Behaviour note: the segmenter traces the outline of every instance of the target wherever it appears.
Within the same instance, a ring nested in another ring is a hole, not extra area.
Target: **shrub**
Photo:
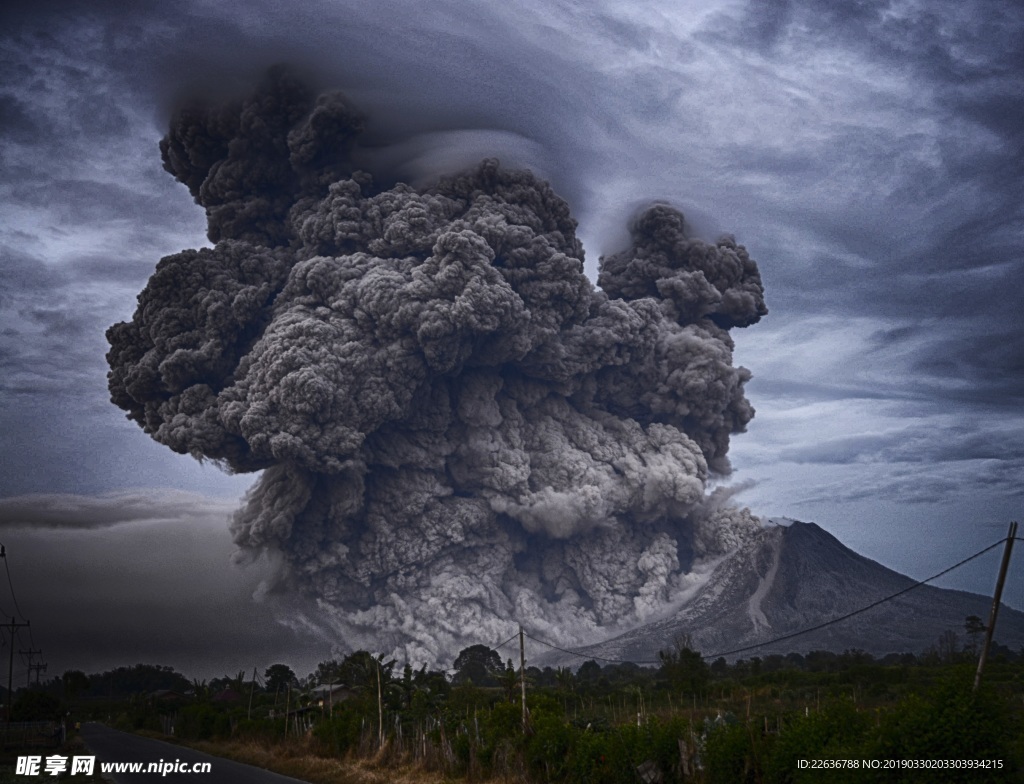
[[[334,712],[332,717],[319,721],[313,729],[314,738],[320,743],[323,751],[329,755],[344,756],[349,750],[358,747],[362,730],[364,717],[360,711],[347,709]]]
[[[48,721],[58,719],[61,714],[60,702],[53,695],[37,690],[27,690],[17,696],[11,708],[11,721]]]
[[[573,745],[573,730],[559,714],[540,712],[532,718],[533,734],[529,737],[526,748],[527,763],[530,771],[543,781],[561,781],[565,777],[569,755]]]
[[[869,716],[861,712],[848,700],[840,700],[822,712],[790,719],[772,746],[764,762],[765,780],[774,784],[788,784],[792,782],[811,782],[819,780],[822,774],[821,770],[799,770],[796,761],[815,759],[859,759],[863,757],[864,745],[871,727]],[[863,781],[863,771],[857,770],[849,772],[839,768],[827,771],[832,781]]]
[[[707,736],[703,758],[709,784],[750,784],[763,780],[760,759],[763,755],[763,748],[759,742],[760,736],[751,725],[740,723],[722,725],[713,729]]]
[[[966,774],[961,770],[928,770],[927,780],[933,782],[988,781],[1014,781],[1020,760],[1016,758],[1010,729],[1013,725],[1004,703],[989,689],[982,689],[975,695],[968,677],[962,677],[941,682],[922,696],[911,695],[882,718],[878,732],[865,751],[865,755],[877,758],[922,759],[1002,759],[1003,770],[972,771]],[[887,777],[886,781],[916,781],[922,778],[920,771],[905,771],[899,775]]]
[[[229,717],[206,703],[202,703],[181,708],[176,726],[177,734],[181,737],[194,740],[207,740],[216,737],[226,737],[230,735],[231,730]]]

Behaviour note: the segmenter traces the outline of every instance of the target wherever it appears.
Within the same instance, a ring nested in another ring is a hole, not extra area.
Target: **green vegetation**
[[[287,748],[289,755],[348,760],[352,765],[402,766],[451,778],[597,784],[627,782],[814,782],[1019,781],[1024,767],[1024,656],[998,647],[990,658],[982,690],[972,694],[974,643],[971,624],[964,649],[946,640],[923,656],[897,655],[878,660],[863,652],[795,654],[709,664],[683,642],[661,654],[659,668],[587,661],[577,670],[527,668],[527,724],[524,730],[517,670],[484,645],[465,649],[455,661],[453,675],[408,667],[365,652],[322,663],[305,679],[297,678],[286,664],[271,665],[261,687],[240,673],[208,682],[188,681],[167,668],[139,666],[82,679],[77,674],[52,681],[48,688],[80,717],[107,721],[124,729],[155,731],[183,740],[257,744],[262,749]],[[913,768],[914,760],[997,760],[1001,766],[980,770]],[[821,769],[801,766],[814,759],[855,767]],[[864,769],[872,759],[898,768]]]

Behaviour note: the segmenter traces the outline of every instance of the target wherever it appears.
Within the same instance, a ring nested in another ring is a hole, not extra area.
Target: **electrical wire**
[[[9,564],[9,560],[5,552],[2,558],[4,562],[7,578],[11,593],[11,596],[18,614],[22,620],[27,621],[27,619],[21,611],[16,598],[10,573]]]
[[[524,635],[533,641],[559,651],[565,653],[589,660],[599,660],[616,664],[660,664],[660,661],[644,660],[617,660],[589,654],[584,654],[557,646],[534,637],[524,632]]]
[[[17,613],[24,622],[23,627],[27,629],[29,637],[29,646],[31,650],[36,648],[31,625],[27,617],[23,614],[17,601],[10,572],[9,563],[9,558],[6,552],[6,548],[0,545],[0,560],[3,560],[12,599]],[[12,623],[16,619],[11,615]],[[15,626],[13,628],[17,631],[19,627]],[[7,614],[5,610],[5,618]]]
[[[518,631],[517,633],[505,641],[494,646],[492,646],[492,650],[497,650],[511,642],[516,639],[519,635]]]

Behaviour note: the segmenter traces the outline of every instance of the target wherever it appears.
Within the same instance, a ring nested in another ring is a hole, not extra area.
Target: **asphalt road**
[[[100,724],[90,722],[83,725],[80,734],[90,752],[96,755],[96,773],[100,774],[100,762],[156,762],[192,764],[206,762],[210,763],[210,773],[172,772],[163,775],[159,772],[145,773],[109,773],[105,776],[118,784],[156,784],[160,782],[190,782],[194,784],[307,784],[296,779],[237,762],[203,753],[189,748],[114,730]]]

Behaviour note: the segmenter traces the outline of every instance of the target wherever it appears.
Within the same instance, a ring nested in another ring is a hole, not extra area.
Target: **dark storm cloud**
[[[9,95],[0,95],[0,128],[4,137],[17,143],[26,144],[41,138],[43,128],[33,118],[28,104],[16,97],[17,96]]]
[[[754,379],[760,396],[784,398],[797,398],[803,400],[836,401],[849,400],[891,400],[894,395],[899,396],[901,390],[881,387],[873,381],[864,381],[860,383],[852,383],[844,378],[844,383],[834,382],[826,378],[816,379],[812,381],[790,378],[766,379],[759,376]]]
[[[153,124],[158,96],[139,78],[157,68],[166,18],[154,8],[143,13],[141,5],[126,9],[125,14],[105,17],[100,7],[71,4],[66,8],[49,7],[20,13],[5,12],[6,26],[0,44],[0,99],[14,111],[0,115],[0,121],[14,132],[0,134],[0,161],[5,169],[4,188],[6,200],[29,208],[54,207],[60,223],[71,228],[120,215],[122,219],[160,221],[163,215],[148,198],[145,164],[156,174],[160,167],[141,152],[157,141],[160,135]],[[155,189],[167,191],[165,181],[154,178]]]
[[[104,491],[143,481],[157,486],[176,479],[175,469],[138,461],[141,450],[125,438],[123,425],[105,409],[104,331],[114,313],[127,313],[135,291],[148,274],[152,256],[174,250],[202,233],[188,230],[200,223],[190,214],[187,194],[176,195],[152,154],[160,135],[153,124],[154,98],[141,83],[131,81],[137,71],[149,69],[161,37],[145,20],[156,21],[141,5],[126,5],[116,14],[106,14],[102,5],[43,4],[27,8],[20,4],[4,4],[0,33],[0,220],[0,421],[4,435],[0,494],[61,490],[71,492]]]
[[[979,459],[975,461],[961,461],[930,463],[916,461],[906,464],[896,463],[888,465],[884,473],[865,474],[859,482],[824,483],[815,489],[803,503],[827,501],[833,502],[888,501],[903,505],[942,505],[956,501],[960,504],[967,503],[968,509],[960,525],[968,529],[992,516],[985,507],[998,507],[1001,502],[1008,509],[1015,509],[1014,499],[1019,496],[1019,478],[1024,467],[1024,455],[1017,454],[1011,461],[1003,457],[996,459]],[[971,499],[985,498],[985,506],[971,505]]]
[[[86,302],[66,288],[68,275],[63,270],[55,269],[38,258],[0,246],[0,281],[7,286],[0,295],[0,327],[0,388],[8,392],[46,391],[63,393],[69,384],[80,386],[89,367],[97,368],[95,353],[103,335],[94,326],[104,311],[103,302]]]
[[[941,441],[935,439],[928,427],[919,423],[914,423],[901,430],[852,436],[825,438],[817,444],[779,450],[778,460],[799,463],[845,464],[858,463],[920,463],[934,465],[964,461],[1007,461],[1019,465],[1024,464],[1024,447],[1020,446],[1020,437],[1024,432],[1019,428],[1009,431],[1004,427],[987,427],[981,423],[973,423],[969,426],[951,426],[943,429],[943,437]]]
[[[930,287],[921,283],[917,295],[933,303],[935,314],[924,323],[880,331],[873,336],[878,352],[899,351],[904,343],[915,348],[906,368],[912,374],[907,379],[893,378],[891,395],[897,393],[901,384],[908,381],[906,395],[921,400],[927,397],[938,409],[956,403],[974,404],[980,411],[1017,410],[1024,398],[1024,329],[1014,294],[1024,282],[1023,276],[1014,271],[1007,281],[1000,272],[986,276],[998,283],[999,296],[990,290],[985,297],[978,296],[975,309],[960,313],[950,300],[957,299],[957,292],[970,292],[966,286],[959,289],[954,285]],[[963,293],[959,298],[961,308],[967,305],[975,298]]]
[[[982,238],[1010,212],[1020,218],[1020,204],[1005,200],[1003,189],[1013,186],[1024,164],[1018,154],[1024,142],[1024,126],[1019,121],[1024,83],[1024,11],[1018,3],[999,2],[977,5],[948,2],[920,7],[882,2],[839,4],[809,0],[805,2],[751,3],[746,19],[755,29],[773,31],[767,38],[774,46],[787,46],[797,56],[820,50],[861,53],[867,66],[889,65],[894,75],[906,77],[918,96],[934,101],[933,110],[942,125],[937,136],[939,174],[952,175],[999,188],[991,193],[968,193],[966,202],[958,201],[959,214],[948,208],[948,223],[934,222],[941,233],[935,248],[946,246],[949,239],[979,222],[977,230],[968,233],[967,242]],[[918,195],[941,202],[943,195],[938,189],[962,189],[964,184],[937,175]],[[867,165],[900,165],[899,157],[883,159],[865,155]],[[961,264],[977,265],[977,255],[984,252],[984,243],[976,247],[974,257],[957,252]],[[908,146],[929,142],[927,137],[908,135],[904,140]],[[928,268],[936,259],[923,253],[916,259]],[[996,217],[981,207],[998,206]],[[908,178],[905,189],[922,185]],[[869,139],[864,151],[870,153],[873,146]]]
[[[179,98],[201,92],[213,97],[235,93],[274,60],[289,61],[304,72],[314,87],[345,87],[374,118],[364,142],[393,144],[425,134],[455,130],[497,130],[543,142],[559,156],[585,140],[587,128],[599,122],[585,111],[587,97],[560,90],[563,79],[580,68],[548,47],[540,46],[491,9],[444,3],[433,4],[433,21],[408,12],[403,3],[351,4],[314,3],[296,7],[269,2],[249,5],[246,26],[239,25],[231,8],[189,6],[181,10],[147,4],[129,4],[114,15],[99,7],[51,6],[10,16],[10,45],[21,57],[13,57],[6,72],[19,106],[29,104],[29,80],[43,87],[57,81],[70,85],[73,98],[59,125],[84,136],[116,136],[132,125],[142,106],[163,123]],[[562,193],[577,194],[579,183],[570,167],[562,168],[557,183]],[[598,75],[590,72],[578,85],[583,91],[597,89]],[[390,18],[388,35],[378,34],[381,16]],[[568,100],[581,110],[566,112]]]
[[[785,222],[795,223],[802,212],[806,234],[826,250],[800,268],[778,270],[777,309],[877,316],[898,323],[927,325],[928,339],[906,332],[903,349],[920,348],[917,357],[891,369],[891,393],[931,397],[937,410],[955,401],[986,405],[1018,406],[1024,385],[1024,326],[1014,292],[1024,285],[1024,205],[1019,184],[1024,180],[1024,105],[1024,8],[1013,2],[905,4],[885,2],[841,4],[812,1],[750,3],[738,26],[719,28],[736,41],[756,41],[765,57],[818,64],[833,78],[856,86],[875,113],[886,99],[897,125],[862,122],[857,115],[823,117],[831,133],[828,157],[813,160],[798,152],[795,163],[755,147],[737,150],[739,164],[818,191],[841,171],[845,190],[834,194],[820,213],[803,198],[785,210]],[[812,288],[800,279],[809,273],[818,284]],[[895,347],[902,332],[889,335]],[[838,199],[848,208],[835,211]]]
[[[102,224],[114,221],[144,222],[152,215],[160,212],[162,195],[143,193],[118,183],[89,180],[55,179],[40,184],[29,183],[16,194],[12,202],[31,208],[50,208],[61,225]]]
[[[899,3],[883,0],[838,4],[822,0],[773,0],[749,3],[737,36],[744,36],[749,32],[768,49],[814,45],[841,45],[865,54],[870,61],[884,61],[899,69],[914,69],[916,76],[951,85],[970,85],[1018,71],[1024,63],[1021,41],[1017,33],[1024,22],[1024,14],[1017,3],[1002,1],[978,5],[947,0],[925,4]]]
[[[0,245],[0,302],[11,303],[16,296],[39,296],[51,290],[60,282],[61,274],[53,270],[39,258],[10,246]]]

